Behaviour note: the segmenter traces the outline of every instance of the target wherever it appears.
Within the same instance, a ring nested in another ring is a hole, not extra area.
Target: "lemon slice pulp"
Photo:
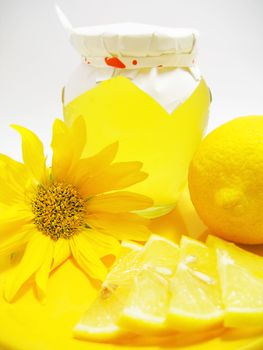
[[[226,327],[250,327],[263,325],[263,258],[254,254],[248,252],[231,243],[229,243],[213,236],[209,236],[207,240],[207,244],[214,248],[217,255],[218,263],[218,268],[222,289],[222,296],[225,309],[225,314],[224,323]]]
[[[206,330],[221,325],[223,321],[223,317],[224,313],[222,309],[220,288],[216,268],[216,260],[211,250],[202,243],[187,237],[182,237],[180,244],[180,255],[177,269],[175,275],[172,279],[171,284],[171,297],[167,321],[168,327],[181,331]]]

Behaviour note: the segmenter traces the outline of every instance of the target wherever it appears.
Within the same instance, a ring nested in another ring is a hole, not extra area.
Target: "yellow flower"
[[[5,289],[5,296],[8,301],[12,301],[24,283],[30,279],[34,280],[39,296],[43,297],[46,292],[49,273],[71,256],[85,273],[92,278],[102,280],[106,277],[107,270],[101,258],[110,254],[117,255],[119,248],[119,240],[123,239],[144,241],[149,237],[148,221],[134,212],[151,206],[152,202],[150,198],[137,194],[121,190],[146,178],[147,174],[141,171],[142,163],[138,162],[132,162],[112,163],[116,154],[118,147],[117,143],[110,145],[94,156],[87,158],[81,158],[82,151],[86,143],[86,138],[84,120],[80,117],[69,127],[59,119],[55,120],[53,127],[53,136],[51,145],[53,149],[52,166],[47,167],[42,143],[34,133],[21,126],[12,126],[20,133],[22,140],[22,153],[24,163],[18,162],[4,155],[0,155],[0,255],[14,253],[23,250],[23,256],[6,282]]]

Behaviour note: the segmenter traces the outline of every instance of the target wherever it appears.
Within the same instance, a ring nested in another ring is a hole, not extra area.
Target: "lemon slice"
[[[90,308],[76,326],[74,330],[75,337],[90,339],[100,341],[105,341],[115,339],[125,334],[137,333],[143,329],[148,331],[164,329],[168,305],[168,298],[169,284],[165,277],[172,275],[175,269],[178,260],[179,248],[176,244],[162,237],[156,235],[152,235],[144,247],[132,242],[126,242],[122,243],[128,254],[121,253],[119,258],[108,275],[97,298]]]
[[[157,235],[152,235],[142,250],[140,259],[141,269],[135,276],[131,291],[123,309],[120,314],[118,324],[125,328],[135,332],[140,328],[140,332],[154,333],[159,332],[163,334],[166,330],[165,324],[169,300],[169,284],[167,277],[171,276],[174,272],[178,261],[179,249],[178,245],[169,240]]]
[[[128,334],[116,324],[117,317],[116,316],[121,307],[121,303],[119,301],[118,295],[114,293],[107,289],[101,289],[100,294],[92,305],[73,330],[73,333],[76,338],[91,340],[96,341],[105,341],[114,340],[121,336]]]
[[[179,253],[179,246],[175,243],[161,236],[154,234],[152,234],[149,239],[146,243],[142,252],[142,263],[144,267],[156,272],[162,275],[166,276],[170,276],[174,274],[177,265]]]
[[[207,244],[215,249],[218,261],[218,269],[221,281],[222,289],[222,296],[225,307],[225,317],[224,324],[228,327],[246,327],[263,325],[263,258],[246,251],[231,243],[226,242],[213,236],[209,236],[207,240]]]
[[[140,256],[140,250],[132,250],[127,254],[120,257],[114,265],[103,284],[101,290],[96,299],[72,331],[76,338],[98,341],[105,341],[114,340],[124,335],[127,336],[130,332],[120,328],[117,324],[117,320],[129,293],[134,277],[135,273],[137,273],[137,266]]]
[[[222,324],[224,315],[221,302],[221,295],[216,267],[216,259],[214,253],[205,244],[187,237],[182,237],[180,245],[180,255],[177,269],[175,274],[171,281],[171,298],[167,320],[167,324],[170,328],[181,331],[187,331],[204,330],[216,327]]]
[[[168,281],[162,276],[149,270],[141,270],[135,277],[131,292],[129,295],[124,307],[121,311],[119,318],[117,322],[120,327],[127,329],[135,333],[143,333],[154,334],[158,331],[160,331],[162,335],[166,330],[165,325],[169,299],[168,300],[169,285]]]

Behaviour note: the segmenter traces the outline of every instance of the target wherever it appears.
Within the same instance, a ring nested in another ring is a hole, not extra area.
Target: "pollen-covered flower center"
[[[60,238],[69,238],[76,233],[80,227],[84,225],[86,206],[86,201],[81,196],[75,187],[69,184],[53,182],[46,186],[40,185],[32,202],[32,210],[35,216],[34,219],[34,223],[41,232],[49,236],[52,240],[57,240]]]

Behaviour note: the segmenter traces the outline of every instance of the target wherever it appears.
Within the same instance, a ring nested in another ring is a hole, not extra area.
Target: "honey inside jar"
[[[186,183],[188,167],[194,153],[201,140],[207,122],[210,102],[210,92],[197,67],[196,60],[197,32],[191,29],[167,28],[136,24],[116,24],[111,25],[71,29],[71,42],[83,59],[64,88],[64,119],[69,123],[80,114],[85,118],[89,142],[83,156],[90,156],[109,144],[118,141],[119,149],[115,161],[139,161],[143,163],[143,168],[149,175],[146,180],[131,187],[131,190],[153,197],[155,207],[147,215],[160,215],[173,209],[180,194]]]

